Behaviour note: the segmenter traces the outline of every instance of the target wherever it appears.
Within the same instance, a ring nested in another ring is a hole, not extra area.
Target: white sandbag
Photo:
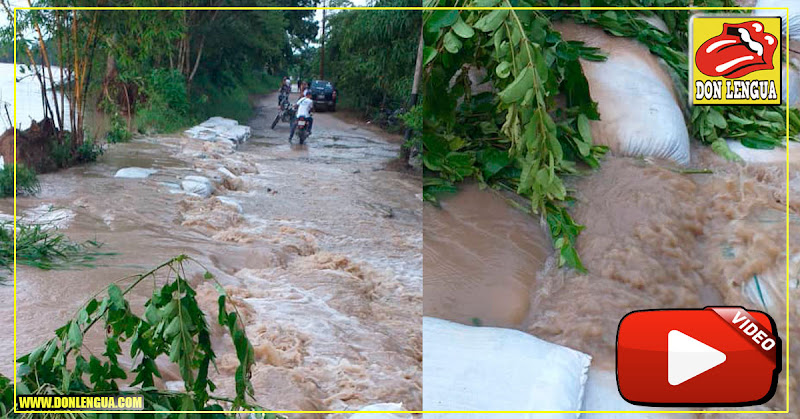
[[[580,60],[587,79],[592,99],[597,102],[601,120],[591,122],[593,140],[597,144],[606,145],[617,154],[631,156],[650,156],[668,159],[680,164],[688,164],[690,160],[689,137],[680,104],[687,99],[677,97],[671,77],[649,50],[634,40],[608,35],[599,29],[569,22],[554,23],[554,28],[560,31],[564,39],[585,42],[588,46],[600,48],[607,56],[607,60],[603,62]]]
[[[517,330],[488,327],[471,327],[435,318],[423,317],[423,409],[427,411],[458,410],[476,411],[520,410],[535,411],[579,411],[582,404],[583,389],[591,357],[575,350],[547,342]],[[514,418],[577,418],[575,413],[558,414],[519,414]],[[506,419],[505,414],[481,414],[482,419],[491,418]],[[426,413],[425,419],[447,418],[446,414]]]
[[[668,414],[659,411],[666,410],[673,411],[677,408],[670,408],[666,409],[634,405],[627,402],[620,396],[617,385],[615,371],[596,370],[592,368],[589,372],[585,388],[584,402],[581,410],[588,411],[652,411],[652,413],[584,413],[580,415],[580,419],[653,419],[685,419],[694,418],[693,414]]]
[[[210,196],[214,191],[213,185],[209,179],[201,176],[186,176],[181,183],[181,187],[184,191],[195,194],[205,198]]]
[[[238,122],[235,120],[216,116],[212,117],[200,124],[201,126],[212,127],[232,127],[238,125]]]
[[[411,419],[412,417],[410,413],[387,413],[391,412],[405,411],[401,403],[380,403],[363,407],[358,412],[388,412],[386,413],[356,413],[350,416],[350,419]]]
[[[124,178],[139,179],[146,178],[158,171],[154,169],[150,169],[135,167],[129,167],[120,169],[115,173],[114,177],[119,178]]]
[[[771,150],[765,150],[749,148],[741,144],[741,142],[734,140],[727,140],[728,148],[741,157],[744,162],[755,164],[785,164],[788,149],[789,159],[791,163],[795,163],[800,162],[800,144],[794,142],[790,142],[788,148],[776,147]]]
[[[789,8],[788,25],[789,35],[791,39],[800,40],[800,0],[758,0],[755,7],[770,7]],[[787,28],[787,24],[786,13],[782,10],[754,10],[752,15],[759,16],[780,16],[782,19],[784,32]]]

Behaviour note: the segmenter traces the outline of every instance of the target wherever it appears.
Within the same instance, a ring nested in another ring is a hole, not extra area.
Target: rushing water
[[[711,168],[714,174],[682,174],[672,170],[666,162],[608,156],[598,172],[571,181],[577,192],[577,203],[571,211],[576,220],[586,226],[576,246],[589,273],[584,275],[555,267],[553,254],[538,220],[502,207],[504,200],[492,192],[483,192],[470,185],[459,195],[444,200],[442,211],[428,205],[424,206],[425,314],[471,324],[476,317],[483,323],[519,329],[546,340],[577,349],[593,356],[593,369],[615,371],[615,337],[619,320],[629,311],[658,308],[698,308],[707,305],[737,305],[768,312],[775,320],[781,336],[786,335],[785,278],[785,217],[786,187],[783,164],[761,165],[739,165],[725,162],[705,149],[696,149],[693,166]],[[800,224],[796,223],[800,202],[800,165],[790,171],[791,247],[794,256],[800,240]],[[800,333],[800,296],[796,258],[789,267],[792,335]],[[789,374],[782,373],[776,395],[765,407],[777,411],[785,408],[785,381],[788,375],[794,390],[800,382],[800,366],[795,355]],[[792,354],[800,353],[800,343],[792,338]],[[790,402],[796,407],[800,400],[795,391]],[[759,279],[760,295],[753,283],[754,274]]]
[[[196,258],[222,282],[244,319],[257,356],[252,378],[258,404],[277,410],[348,410],[378,402],[401,402],[409,409],[421,409],[422,213],[420,178],[386,169],[386,162],[398,154],[399,146],[366,129],[341,122],[332,115],[317,114],[313,134],[306,147],[289,146],[287,123],[269,130],[277,100],[269,96],[252,124],[255,137],[231,155],[217,144],[175,137],[149,138],[112,146],[96,163],[41,176],[42,191],[37,197],[18,199],[20,213],[48,203],[73,215],[65,233],[75,240],[93,239],[105,243],[104,250],[120,253],[93,270],[43,271],[21,266],[17,280],[17,347],[19,355],[43,342],[92,295],[117,279],[142,272],[182,252]],[[185,175],[218,176],[217,167],[225,167],[242,178],[242,185],[218,186],[216,193],[240,202],[243,212],[212,197],[204,199],[171,192]],[[212,329],[219,371],[213,375],[222,396],[234,393],[235,352],[220,328]],[[218,295],[212,286],[202,283],[202,269],[188,265],[187,275],[197,289],[201,307],[214,314]],[[129,166],[150,167],[160,170],[145,180],[113,178],[116,169]],[[131,298],[133,307],[140,307],[153,288],[144,287]],[[5,304],[2,313],[9,321],[0,332],[11,335],[11,305]],[[179,380],[179,373],[164,362],[165,381]],[[12,341],[2,340],[0,354],[11,360]],[[2,287],[2,300],[11,302],[13,288]],[[0,212],[11,213],[13,203],[0,200]],[[2,363],[2,373],[10,374],[10,363]],[[90,346],[99,346],[102,341],[89,339]]]

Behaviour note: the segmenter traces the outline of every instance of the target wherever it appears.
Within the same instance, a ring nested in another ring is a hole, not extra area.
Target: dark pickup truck
[[[310,89],[315,110],[323,108],[327,111],[336,112],[337,92],[334,86],[331,82],[322,80],[314,80],[311,84]]]

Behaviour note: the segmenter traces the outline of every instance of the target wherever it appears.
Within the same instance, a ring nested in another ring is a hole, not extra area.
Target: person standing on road
[[[301,82],[299,90],[299,99],[304,99],[309,91],[307,82]]]
[[[291,81],[288,77],[284,76],[280,86],[279,101],[279,107],[283,107],[284,101],[288,107],[289,101],[289,97],[291,90]]]
[[[297,125],[297,121],[300,117],[304,117],[308,125],[308,133],[310,136],[312,132],[313,120],[312,114],[313,102],[310,91],[306,91],[306,95],[298,100],[297,105],[296,118],[292,123],[290,132],[289,141],[291,144]]]

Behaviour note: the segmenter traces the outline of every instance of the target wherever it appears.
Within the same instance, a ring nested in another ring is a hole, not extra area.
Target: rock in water
[[[129,167],[120,169],[115,173],[114,177],[121,178],[141,179],[146,178],[152,174],[156,173],[158,171],[154,169],[150,169],[135,167]]]
[[[186,176],[181,183],[181,187],[184,191],[198,195],[204,198],[208,197],[212,194],[214,189],[211,181],[207,178],[200,176]]]

